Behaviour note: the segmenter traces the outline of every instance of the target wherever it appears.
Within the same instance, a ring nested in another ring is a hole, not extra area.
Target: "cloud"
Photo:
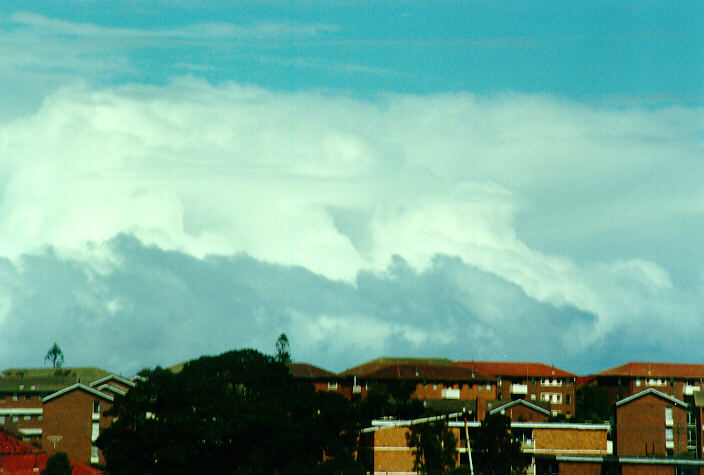
[[[0,124],[0,255],[4,257],[9,291],[3,297],[2,325],[53,313],[82,326],[76,337],[86,338],[113,323],[115,355],[132,344],[135,356],[152,363],[179,358],[163,347],[180,340],[185,354],[204,350],[199,340],[222,334],[221,349],[252,341],[264,349],[273,332],[288,325],[299,339],[313,338],[320,347],[300,351],[304,356],[329,358],[336,366],[348,362],[329,340],[344,337],[343,349],[360,338],[352,329],[370,329],[373,335],[363,348],[442,355],[456,342],[472,341],[472,354],[491,358],[497,347],[513,358],[522,358],[515,348],[530,348],[537,357],[574,359],[626,329],[659,328],[674,314],[685,328],[698,325],[701,275],[652,245],[656,238],[664,250],[688,246],[688,266],[702,259],[704,249],[687,231],[691,222],[701,222],[704,173],[699,165],[704,121],[701,109],[677,107],[651,109],[594,107],[546,95],[503,94],[489,97],[469,94],[389,95],[367,101],[313,91],[286,93],[231,83],[218,85],[183,77],[164,86],[127,85],[101,89],[77,82],[46,97],[38,111]],[[241,281],[229,295],[222,286],[241,266],[272,266],[258,276],[261,287],[249,300]],[[301,291],[301,298],[327,301],[326,306],[301,301],[271,306],[283,294]],[[220,318],[239,308],[246,317],[230,321],[231,333],[223,332]],[[288,280],[303,277],[314,283],[303,292]],[[530,347],[541,336],[556,352]],[[192,280],[191,273],[214,285],[216,292]],[[221,262],[243,254],[231,268]],[[50,277],[29,296],[26,289]],[[133,254],[149,256],[142,264]]]

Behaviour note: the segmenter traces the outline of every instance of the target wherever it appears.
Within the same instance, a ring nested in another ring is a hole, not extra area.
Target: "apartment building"
[[[535,403],[549,403],[552,415],[564,414],[568,418],[574,416],[576,404],[575,395],[575,382],[577,375],[558,368],[541,363],[528,362],[463,361],[453,363],[459,366],[478,371],[496,377],[497,399],[501,401],[510,401],[518,399],[523,399]]]
[[[677,399],[684,400],[693,396],[694,392],[699,392],[704,386],[704,364],[644,362],[630,362],[619,366],[596,373],[592,377],[596,385],[607,392],[610,403],[614,404],[618,401],[640,392],[645,389],[652,388]]]
[[[352,386],[348,385],[342,384],[342,378],[334,373],[319,367],[306,363],[289,363],[288,366],[292,376],[296,379],[310,383],[319,391],[326,391],[337,392],[342,394],[350,400],[352,397]]]
[[[42,398],[81,381],[88,383],[96,381],[111,374],[107,371],[97,368],[13,368],[5,370],[0,373],[0,424],[18,432],[24,441],[38,444],[42,443],[43,411]]]

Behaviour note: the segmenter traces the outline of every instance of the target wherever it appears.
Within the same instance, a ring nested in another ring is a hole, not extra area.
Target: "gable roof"
[[[411,380],[454,381],[495,381],[493,377],[478,371],[445,363],[438,364],[430,360],[414,359],[398,359],[392,360],[380,359],[347,370],[340,374],[344,376],[355,376],[369,379],[392,380],[396,379]]]
[[[542,363],[534,362],[511,362],[489,361],[460,361],[453,364],[473,369],[496,376],[550,377],[577,377],[576,374],[551,366]]]
[[[633,395],[616,402],[617,407],[630,402],[636,399],[640,398],[649,394],[662,398],[682,407],[686,409],[688,407],[687,403],[664,393],[653,388],[649,388]]]
[[[0,391],[33,392],[54,392],[79,382],[87,384],[111,374],[109,372],[99,368],[12,368],[4,370],[0,374]]]
[[[135,387],[136,383],[133,381],[114,374],[111,374],[94,381],[89,384],[89,386],[94,387],[106,383],[111,380],[113,380],[121,384],[123,384],[129,387]]]
[[[516,405],[523,405],[531,409],[539,412],[545,415],[550,416],[551,412],[544,408],[523,399],[516,399],[518,400],[511,401],[490,410],[488,414],[493,414],[500,411],[505,410]]]
[[[642,362],[631,362],[596,373],[596,376],[615,376],[638,377],[653,377],[676,378],[699,379],[704,378],[704,364],[678,363]]]
[[[56,392],[47,396],[42,399],[42,403],[45,403],[49,401],[64,395],[75,390],[82,390],[87,392],[95,396],[100,397],[109,401],[113,401],[114,400],[113,396],[103,393],[95,389],[85,385],[81,383],[77,383],[73,385]]]
[[[338,376],[334,373],[319,367],[306,363],[288,363],[288,367],[291,373],[295,378],[318,379],[338,379]]]

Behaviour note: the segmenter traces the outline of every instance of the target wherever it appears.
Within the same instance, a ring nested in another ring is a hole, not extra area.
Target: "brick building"
[[[380,358],[352,368],[340,373],[342,384],[350,388],[353,396],[366,397],[368,390],[376,384],[403,382],[413,384],[412,398],[424,400],[432,400],[449,399],[473,402],[477,411],[476,417],[480,420],[484,417],[486,401],[496,399],[496,379],[479,371],[450,364],[450,360],[415,359],[406,358]]]
[[[550,417],[551,413],[549,407],[549,403],[533,403],[522,399],[518,399],[513,401],[487,401],[487,413],[492,414],[499,413],[508,416],[512,422],[544,422]]]
[[[85,463],[105,463],[103,455],[94,444],[102,430],[106,429],[112,423],[112,417],[104,414],[112,405],[113,396],[80,383],[78,383],[48,396],[43,399],[44,411],[44,438],[43,449],[50,453],[61,452],[67,453],[70,459]]]
[[[326,391],[337,392],[342,394],[350,400],[352,397],[352,385],[346,385],[342,384],[343,378],[334,373],[319,367],[306,363],[289,363],[288,366],[292,376],[296,379],[311,383],[318,391]]]
[[[550,403],[552,415],[563,414],[567,417],[575,416],[575,380],[577,375],[555,367],[533,362],[502,362],[480,361],[461,361],[453,364],[494,376],[497,380],[497,399],[503,401],[510,401],[518,399],[523,399],[533,402],[545,402]]]
[[[687,403],[652,388],[650,388],[616,402],[615,411],[615,450],[617,455],[622,456],[660,457],[685,455],[688,451],[687,411]]]
[[[20,433],[23,440],[40,444],[42,440],[43,414],[42,398],[81,381],[87,384],[110,375],[107,371],[97,368],[15,368],[5,370],[0,373],[0,424]]]
[[[645,389],[652,388],[680,400],[692,397],[695,392],[699,392],[704,385],[704,364],[667,363],[649,362],[630,362],[623,365],[599,372],[593,375],[595,384],[607,392],[611,404],[635,394]]]

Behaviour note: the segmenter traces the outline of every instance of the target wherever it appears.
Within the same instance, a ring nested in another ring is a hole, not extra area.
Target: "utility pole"
[[[467,409],[463,410],[464,422],[465,433],[467,446],[468,457],[470,469],[470,475],[474,475],[473,463],[472,458],[470,439],[468,430],[467,415]]]

